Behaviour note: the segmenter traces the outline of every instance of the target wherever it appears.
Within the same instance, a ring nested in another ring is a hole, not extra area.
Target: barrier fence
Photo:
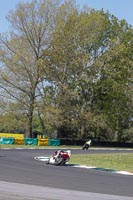
[[[0,138],[0,144],[14,144],[14,138]]]
[[[39,138],[24,138],[24,134],[14,134],[4,133],[0,133],[0,144],[8,144],[25,145],[30,145],[47,146],[54,146],[67,145],[82,146],[85,142],[87,140],[83,139],[72,139],[68,138],[52,139],[48,139],[37,137]],[[92,146],[99,147],[120,147],[133,148],[133,143],[131,142],[122,142],[102,141],[92,140]]]
[[[23,138],[25,137],[21,134],[1,134],[0,132],[0,144],[8,144],[23,145],[31,145],[46,146],[60,146],[60,139],[52,139],[36,138]],[[16,136],[20,135],[19,136],[19,137]]]

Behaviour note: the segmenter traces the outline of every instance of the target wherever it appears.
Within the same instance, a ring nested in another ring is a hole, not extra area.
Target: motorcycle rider
[[[58,150],[54,152],[52,156],[52,162],[50,163],[54,164],[59,157],[59,156],[62,151],[63,150]],[[50,164],[49,160],[47,163],[48,164]]]
[[[90,139],[87,141],[86,141],[82,148],[84,151],[84,149],[88,150],[89,149],[92,142],[92,140]]]
[[[63,150],[58,150],[54,153],[54,157],[55,159],[59,157],[61,153],[65,153],[64,152]]]
[[[63,165],[69,161],[67,160],[69,160],[71,155],[71,151],[69,150],[65,151],[61,150],[58,150],[54,152],[53,155],[50,156],[48,160],[47,164],[62,165]]]

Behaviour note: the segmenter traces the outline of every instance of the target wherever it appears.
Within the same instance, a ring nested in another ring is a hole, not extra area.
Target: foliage
[[[0,85],[2,97],[2,103],[1,117],[6,119],[5,111],[6,113],[5,105],[8,105],[8,112],[12,114],[11,104],[13,105],[14,111],[14,116],[16,115],[18,120],[18,109],[20,114],[19,117],[24,116],[28,129],[28,136],[32,138],[32,132],[36,130],[50,136],[52,132],[59,137],[86,138],[90,133],[95,138],[105,140],[130,141],[132,136],[128,131],[128,137],[125,137],[125,130],[132,129],[133,103],[133,76],[132,78],[133,66],[132,58],[133,52],[133,28],[127,24],[125,20],[119,20],[113,15],[102,10],[96,11],[93,9],[85,8],[79,9],[73,0],[67,0],[62,2],[50,0],[40,1],[34,0],[30,3],[20,3],[14,12],[9,13],[8,19],[13,28],[7,37],[1,35],[0,40],[1,49],[0,52],[0,60],[3,64],[0,70]]]

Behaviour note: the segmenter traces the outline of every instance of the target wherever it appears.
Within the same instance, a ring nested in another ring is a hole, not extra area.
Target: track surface
[[[76,168],[64,166],[56,166],[48,165],[47,166],[45,162],[41,162],[34,160],[34,156],[47,156],[51,155],[54,151],[53,149],[22,149],[0,149],[0,180],[1,184],[4,183],[9,182],[13,183],[26,184],[30,186],[38,186],[51,188],[55,188],[67,190],[74,191],[88,192],[98,194],[105,194],[112,195],[121,196],[121,199],[126,199],[126,197],[133,197],[133,176],[129,176],[118,174],[106,172],[97,171],[93,169],[86,169]],[[113,153],[109,150],[93,150],[91,149],[87,151],[80,150],[76,150],[72,149],[72,154],[93,153]],[[0,196],[0,200],[7,199],[3,196]],[[133,150],[127,152],[133,153]],[[114,150],[113,152],[119,152],[118,150],[116,151]],[[120,152],[126,152],[124,150]],[[98,199],[104,199],[104,197]],[[2,194],[1,190],[0,194]],[[105,198],[106,199],[110,198]]]

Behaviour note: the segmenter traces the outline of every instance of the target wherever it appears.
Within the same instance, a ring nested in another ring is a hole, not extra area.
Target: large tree
[[[58,105],[61,110],[62,118],[62,125],[64,129],[71,132],[71,130],[77,132],[78,138],[87,135],[88,130],[95,130],[95,137],[102,138],[114,139],[114,134],[116,131],[117,139],[121,140],[120,136],[124,127],[121,123],[127,123],[131,117],[131,93],[128,89],[131,84],[132,64],[132,39],[133,29],[125,21],[121,21],[107,12],[85,9],[80,12],[76,9],[66,16],[66,11],[63,6],[61,10],[60,23],[56,26],[51,43],[51,49],[44,52],[45,62],[45,66],[48,66],[49,74],[49,81],[57,88],[56,95],[59,100]],[[103,136],[99,137],[98,133]]]
[[[50,0],[40,1],[34,0],[30,3],[19,3],[15,11],[10,12],[8,16],[8,20],[11,26],[11,31],[7,36],[4,34],[0,36],[0,43],[1,47],[0,54],[0,60],[3,64],[1,68],[0,76],[0,80],[1,94],[3,93],[4,97],[9,98],[13,101],[19,102],[20,106],[28,120],[28,125],[29,129],[27,137],[32,137],[32,130],[33,114],[35,106],[35,102],[37,95],[37,89],[41,81],[45,81],[45,74],[41,70],[42,64],[41,60],[42,54],[42,50],[49,48],[51,38],[51,34],[54,27],[55,16],[59,1],[54,1]]]
[[[95,96],[93,105],[96,113],[102,113],[106,116],[107,126],[112,129],[112,133],[111,139],[123,140],[123,130],[129,127],[129,123],[131,119],[133,107],[132,100],[132,88],[131,90],[132,82],[132,78],[131,78],[133,71],[132,52],[133,54],[133,31],[132,27],[127,24],[124,20],[120,21],[114,16],[107,14],[104,14],[105,18],[105,30],[102,34],[106,39],[107,42],[104,42],[104,46],[106,43],[105,49],[102,53],[97,48],[97,57],[96,62],[93,64],[97,66],[98,72],[99,77],[96,82],[95,87]],[[101,53],[99,57],[99,52]],[[104,133],[107,134],[107,131]]]
[[[100,13],[93,11],[89,14],[85,12],[80,12],[76,8],[70,7],[68,13],[68,7],[63,6],[58,13],[57,25],[53,33],[53,37],[51,43],[51,47],[48,51],[44,51],[44,62],[47,67],[48,73],[48,78],[49,82],[54,85],[56,96],[58,100],[58,108],[59,108],[62,121],[62,128],[72,130],[75,136],[77,137],[79,132],[79,137],[83,137],[85,126],[89,120],[84,120],[86,115],[90,116],[90,110],[92,95],[92,80],[93,82],[92,74],[87,72],[91,61],[91,60],[88,48],[88,44],[92,44],[96,39],[93,35],[98,35],[98,32],[101,32],[101,28],[102,20]],[[74,127],[76,130],[77,134],[75,134]]]

